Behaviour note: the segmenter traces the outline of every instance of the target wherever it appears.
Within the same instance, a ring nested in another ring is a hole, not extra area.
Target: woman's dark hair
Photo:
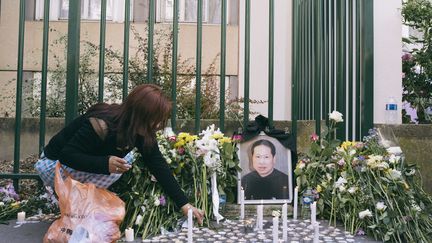
[[[117,145],[121,147],[131,147],[135,146],[137,137],[142,136],[143,140],[143,147],[148,148],[156,143],[156,137],[155,132],[165,126],[170,115],[172,107],[171,101],[164,95],[162,90],[159,86],[151,84],[142,84],[133,89],[121,105],[115,104],[110,105],[105,103],[98,104],[90,108],[87,112],[87,116],[101,117],[111,117],[107,122],[110,129],[115,131],[117,135]]]
[[[273,143],[268,140],[264,139],[260,139],[260,140],[255,141],[251,146],[250,152],[251,150],[249,161],[249,167],[252,172],[254,170],[253,165],[253,156],[255,147],[260,146],[258,145],[263,145],[269,147],[271,151],[272,156],[274,157],[276,154],[276,149]]]

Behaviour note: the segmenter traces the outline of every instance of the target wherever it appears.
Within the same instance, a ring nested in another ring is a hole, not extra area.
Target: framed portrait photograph
[[[244,204],[268,204],[291,203],[293,195],[292,188],[293,188],[292,175],[291,150],[286,148],[276,139],[264,134],[261,134],[248,141],[239,144],[239,149],[238,151],[242,170],[238,175],[238,195],[240,195],[240,190],[243,188],[245,197]],[[237,201],[240,202],[240,196]]]

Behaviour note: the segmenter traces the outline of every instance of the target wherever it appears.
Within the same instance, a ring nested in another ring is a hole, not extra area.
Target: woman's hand
[[[110,156],[109,159],[109,171],[110,173],[114,173],[121,174],[127,171],[131,168],[131,165],[128,164],[127,161],[121,158],[114,156]]]
[[[203,221],[204,213],[200,210],[192,206],[192,205],[188,203],[181,207],[181,208],[183,215],[188,216],[188,210],[191,209],[192,209],[193,216],[195,217],[200,225],[202,225]]]

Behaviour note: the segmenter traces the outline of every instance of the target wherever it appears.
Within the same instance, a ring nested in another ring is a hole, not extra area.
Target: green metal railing
[[[320,130],[320,121],[326,118],[328,113],[335,109],[345,114],[345,121],[341,127],[339,136],[343,138],[356,139],[365,134],[372,125],[373,117],[372,100],[364,95],[373,91],[373,0],[348,0],[348,4],[337,0],[316,1],[312,0],[293,0],[292,23],[292,132],[296,137],[298,120],[316,120],[316,131]],[[69,1],[66,96],[66,109],[65,124],[70,123],[78,114],[78,104],[81,8],[81,0]],[[19,173],[22,96],[25,4],[26,0],[20,0],[17,77],[15,141],[14,154],[14,169],[12,174],[0,174],[0,178],[12,178],[17,189],[19,179],[38,178],[37,175]],[[49,27],[49,12],[50,0],[44,0],[44,7],[41,104],[39,149],[40,153],[45,145],[45,133]],[[251,0],[244,0],[244,7],[244,44],[244,70],[240,70],[244,75],[244,115],[243,126],[249,122],[251,39]],[[227,44],[227,6],[231,1],[221,0],[220,47],[220,105],[219,120],[221,129],[225,130],[225,88]],[[198,0],[196,28],[196,61],[195,78],[196,82],[195,113],[195,132],[200,132],[202,73],[201,75],[202,54],[203,2]],[[275,15],[275,0],[268,0],[269,29],[268,34],[268,114],[270,122],[273,123]],[[172,91],[171,96],[173,104],[171,127],[176,128],[177,106],[177,78],[179,22],[179,0],[174,0],[172,28]],[[131,5],[129,0],[125,0],[124,30],[122,99],[127,96],[129,83],[129,44]],[[101,0],[101,7],[98,94],[98,101],[104,101],[106,10],[106,0]],[[154,84],[153,64],[154,53],[153,44],[156,6],[154,0],[149,0],[147,67],[147,81]]]
[[[336,110],[344,114],[344,122],[338,124],[337,137],[344,140],[360,140],[373,126],[373,99],[369,94],[373,94],[373,0],[349,0],[345,1],[333,0],[318,1],[310,0],[293,0],[293,58],[292,115],[294,133],[296,133],[296,120],[316,120],[316,133],[321,130],[320,125],[321,120],[326,120],[331,111]]]

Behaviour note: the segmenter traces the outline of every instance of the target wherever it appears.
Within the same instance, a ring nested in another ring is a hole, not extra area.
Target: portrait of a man
[[[290,201],[292,192],[290,191],[291,185],[291,159],[290,150],[285,148],[274,138],[263,135],[259,135],[254,139],[240,145],[240,158],[242,170],[241,177],[241,186],[244,190],[246,201],[253,201],[257,202],[263,200],[270,200],[274,203],[274,200]]]

